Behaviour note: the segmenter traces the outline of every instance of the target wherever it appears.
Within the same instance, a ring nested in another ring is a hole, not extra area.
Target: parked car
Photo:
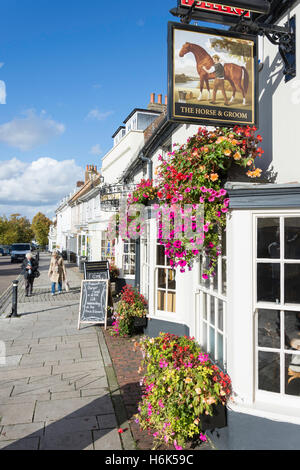
[[[15,260],[16,261],[22,262],[24,259],[27,253],[31,251],[31,247],[30,243],[16,243],[18,244],[13,244],[11,247],[11,262],[12,264]]]
[[[10,254],[11,247],[8,245],[2,245],[0,248],[0,253],[2,256],[6,256]]]

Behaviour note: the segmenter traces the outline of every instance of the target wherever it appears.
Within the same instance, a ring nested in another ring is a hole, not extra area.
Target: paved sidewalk
[[[5,315],[0,316],[0,449],[57,450],[117,450],[125,449],[131,450],[135,448],[119,388],[101,328],[83,325],[77,329],[81,276],[77,267],[67,267],[68,277],[71,287],[70,292],[51,297],[50,284],[47,274],[50,258],[46,253],[40,256],[40,268],[41,276],[35,280],[33,294],[30,298],[24,297],[24,283],[19,284],[19,294],[18,313],[23,315],[19,318],[5,318]],[[122,434],[118,433],[118,427],[129,428]]]

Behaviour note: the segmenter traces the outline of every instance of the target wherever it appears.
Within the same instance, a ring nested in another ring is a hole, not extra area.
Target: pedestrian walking
[[[24,276],[25,282],[25,296],[27,297],[31,295],[32,295],[34,279],[35,279],[37,270],[38,270],[38,264],[30,251],[29,253],[27,253],[24,260],[22,264],[22,271],[21,271]]]
[[[52,295],[55,295],[56,286],[56,282],[58,285],[58,293],[59,295],[62,291],[62,282],[66,282],[66,270],[64,264],[63,257],[59,254],[58,250],[54,250],[52,254],[48,275],[52,283],[51,287]]]

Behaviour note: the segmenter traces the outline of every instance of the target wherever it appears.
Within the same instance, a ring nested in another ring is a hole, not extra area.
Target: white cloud
[[[46,214],[52,214],[60,201],[63,197],[73,191],[78,180],[82,180],[83,174],[83,169],[75,164],[75,160],[70,160],[58,161],[52,158],[42,157],[30,163],[25,163],[15,158],[11,160],[2,162],[0,169],[0,214],[10,214],[15,212],[19,212],[24,215],[31,216],[40,211]]]
[[[6,104],[6,86],[4,81],[0,80],[0,104]]]
[[[96,155],[100,155],[102,153],[102,149],[101,149],[99,144],[97,144],[93,146],[92,147],[90,151],[90,154]]]
[[[98,121],[104,120],[108,117],[113,114],[113,111],[101,112],[100,112],[98,108],[97,108],[90,110],[85,119],[88,120],[100,120]]]
[[[16,118],[11,121],[4,124],[0,125],[0,141],[12,147],[15,147],[23,151],[27,151],[35,147],[46,143],[51,139],[64,133],[66,127],[62,124],[57,122],[46,116],[46,112],[42,111],[38,116],[34,110],[26,110],[24,118]]]

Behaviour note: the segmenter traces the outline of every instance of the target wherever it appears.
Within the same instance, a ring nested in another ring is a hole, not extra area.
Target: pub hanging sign
[[[168,26],[168,113],[169,119],[183,123],[229,127],[237,125],[258,125],[257,70],[257,38],[253,36],[207,28],[170,22]]]

